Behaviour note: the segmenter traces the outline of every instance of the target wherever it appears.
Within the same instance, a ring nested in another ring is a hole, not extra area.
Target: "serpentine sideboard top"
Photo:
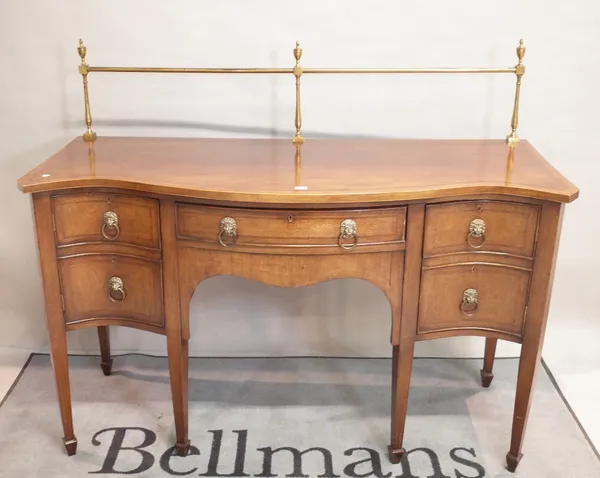
[[[258,202],[271,205],[332,204],[379,204],[474,194],[495,194],[524,197],[567,203],[577,199],[579,190],[542,157],[528,141],[522,141],[517,145],[510,145],[502,140],[340,139],[311,139],[302,145],[293,145],[286,139],[242,139],[142,137],[100,137],[91,144],[78,137],[18,181],[21,190],[29,193],[80,187],[127,188],[158,194],[168,194],[215,201]]]

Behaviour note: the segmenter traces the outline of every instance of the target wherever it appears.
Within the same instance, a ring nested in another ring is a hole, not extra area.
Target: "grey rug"
[[[497,360],[492,388],[483,390],[478,383],[480,360],[415,359],[405,445],[411,452],[402,464],[390,465],[386,455],[390,418],[390,360],[378,359],[287,358],[283,359],[190,359],[190,435],[193,453],[183,458],[170,455],[174,437],[167,359],[134,355],[116,357],[111,377],[103,377],[97,357],[70,357],[72,394],[78,454],[68,458],[60,440],[62,434],[49,356],[35,354],[0,410],[0,477],[103,477],[123,475],[147,477],[191,476],[316,477],[456,478],[515,477],[600,478],[600,462],[545,371],[539,371],[522,463],[514,476],[503,468],[509,443],[517,364],[515,359]]]

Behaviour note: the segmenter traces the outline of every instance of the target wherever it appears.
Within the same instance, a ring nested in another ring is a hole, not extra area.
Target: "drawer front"
[[[530,279],[529,271],[511,267],[488,265],[463,264],[422,270],[422,275],[418,329],[419,334],[467,328],[494,330],[517,336],[521,336]]]
[[[58,260],[64,303],[64,316],[67,323],[96,318],[117,318],[159,326],[163,326],[162,284],[160,263],[136,258],[112,255],[85,255]]]
[[[454,203],[431,205],[426,207],[424,246],[424,256],[428,257],[455,253],[480,251],[502,253],[529,258],[533,257],[537,231],[539,207],[535,205],[495,201],[467,201]]]
[[[63,246],[86,243],[109,242],[127,244],[156,249],[160,248],[159,229],[159,213],[158,200],[115,194],[104,194],[90,193],[88,194],[71,194],[58,196],[53,198],[53,207],[57,246]]]
[[[260,210],[208,207],[180,204],[177,208],[177,230],[179,238],[190,239],[216,244],[222,241],[221,247],[235,246],[330,246],[352,248],[355,243],[359,247],[368,244],[391,244],[404,242],[406,208],[390,208],[374,210],[316,211],[300,211]]]

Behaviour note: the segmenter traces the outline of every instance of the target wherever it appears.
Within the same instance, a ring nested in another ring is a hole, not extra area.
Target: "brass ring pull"
[[[480,219],[474,219],[469,226],[469,233],[467,237],[467,241],[470,247],[475,248],[479,248],[483,246],[486,240],[485,229],[486,231],[486,226],[484,220]],[[479,239],[479,243],[473,242],[473,238]]]
[[[236,220],[230,217],[222,218],[220,225],[220,231],[218,236],[218,240],[221,245],[225,247],[232,247],[236,245],[238,240],[237,233],[237,224]],[[233,238],[231,243],[224,242],[223,238],[225,236]]]
[[[103,224],[101,230],[102,235],[105,239],[110,240],[116,240],[119,236],[120,232],[118,216],[115,212],[111,211],[104,212],[103,220]],[[110,235],[108,232],[109,230],[113,230],[114,234]]]
[[[467,316],[473,316],[477,312],[478,308],[478,293],[476,289],[469,288],[471,289],[466,289],[463,293],[462,301],[460,307],[462,313]]]
[[[357,244],[358,239],[357,234],[357,224],[354,220],[350,219],[346,219],[340,223],[340,231],[338,241],[339,246],[346,250],[353,249]],[[343,240],[348,238],[352,238],[353,242],[349,244],[343,242]]]
[[[117,276],[113,276],[108,279],[108,296],[111,301],[115,303],[122,302],[126,297],[126,293],[124,287],[123,280]]]

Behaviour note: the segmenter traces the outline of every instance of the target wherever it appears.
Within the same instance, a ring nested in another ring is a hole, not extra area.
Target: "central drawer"
[[[264,210],[177,204],[177,232],[178,238],[198,241],[221,248],[242,247],[334,247],[340,250],[359,250],[365,246],[384,246],[404,243],[405,233],[406,207],[399,207],[368,210],[364,209],[326,211]]]

